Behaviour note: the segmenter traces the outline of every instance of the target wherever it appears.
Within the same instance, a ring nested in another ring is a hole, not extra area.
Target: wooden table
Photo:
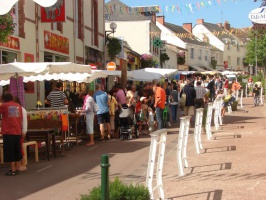
[[[26,139],[29,141],[35,141],[42,140],[44,139],[46,146],[46,152],[48,161],[50,160],[49,153],[50,152],[49,137],[52,136],[53,152],[55,158],[56,156],[56,151],[55,134],[55,129],[53,128],[44,128],[42,129],[29,129],[27,130]]]

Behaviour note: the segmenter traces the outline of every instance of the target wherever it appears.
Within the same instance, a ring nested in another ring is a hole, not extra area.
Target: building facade
[[[40,6],[33,1],[23,0],[19,0],[14,6],[11,11],[14,15],[14,20],[16,27],[14,34],[8,38],[8,42],[0,44],[0,63],[21,62],[72,62],[82,64],[88,64],[93,63],[99,65],[103,65],[104,33],[104,0],[58,0],[54,6],[48,8],[44,8]],[[35,83],[35,93],[26,93],[25,97],[29,107],[35,106],[37,99],[36,90],[37,92],[37,83]],[[45,99],[45,94],[41,93],[40,96],[41,101]],[[41,84],[40,91],[45,90],[43,82]]]

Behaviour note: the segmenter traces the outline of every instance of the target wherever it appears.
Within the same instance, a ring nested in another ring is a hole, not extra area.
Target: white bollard
[[[180,117],[180,123],[179,134],[177,148],[177,156],[178,172],[179,176],[183,176],[185,175],[184,172],[182,158],[182,152],[183,140],[185,128],[185,122],[186,118],[184,117]]]
[[[223,124],[222,119],[222,115],[221,117],[223,104],[223,99],[221,98],[219,102],[219,111],[218,109],[219,113],[218,119],[219,121],[219,125],[222,125]]]
[[[239,90],[236,90],[235,96],[236,102],[238,100],[239,94]]]
[[[241,89],[240,94],[240,108],[243,108],[243,89]]]
[[[245,92],[246,96],[245,96],[247,99],[248,95],[248,84],[246,84],[245,88]]]
[[[184,161],[184,165],[187,169],[188,168],[187,153],[187,145],[189,132],[190,122],[191,116],[185,116],[185,121],[184,136],[183,148],[182,153],[182,158]]]
[[[218,130],[219,130],[219,108],[218,101],[216,101],[216,103],[215,101],[213,105],[214,111],[214,121],[215,129]]]
[[[200,108],[196,109],[195,123],[194,132],[194,141],[196,152],[196,154],[200,154],[200,149],[202,149],[201,138],[201,132],[202,124],[203,110],[205,109],[201,108]]]
[[[205,127],[206,132],[207,140],[210,140],[212,137],[211,129],[212,113],[213,107],[213,103],[209,102],[211,103],[208,103],[207,110],[206,122]]]
[[[262,99],[263,95],[263,87],[261,87],[260,90],[260,105],[263,105],[263,97]]]
[[[158,189],[158,193],[161,199],[164,199],[164,193],[162,181],[162,177],[163,165],[164,161],[165,149],[167,134],[167,129],[163,129],[150,133],[151,138],[151,143],[150,148],[148,165],[146,179],[146,185],[148,188],[151,195],[151,199],[155,198],[153,193],[155,189]],[[159,151],[157,157],[156,177],[156,181],[157,185],[153,188],[152,184],[153,182],[155,164],[156,156],[157,144],[159,144]],[[159,142],[158,140],[159,137]]]

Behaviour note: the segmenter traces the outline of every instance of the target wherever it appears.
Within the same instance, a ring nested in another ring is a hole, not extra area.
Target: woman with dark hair
[[[1,132],[3,136],[3,144],[4,158],[4,162],[9,162],[11,167],[11,169],[4,175],[10,176],[14,176],[18,174],[18,170],[19,170],[22,157],[21,150],[21,143],[20,143],[22,128],[22,123],[23,119],[22,110],[21,106],[13,101],[13,97],[11,93],[7,92],[2,94],[2,100],[3,104],[0,105],[0,112],[2,115],[2,125]]]

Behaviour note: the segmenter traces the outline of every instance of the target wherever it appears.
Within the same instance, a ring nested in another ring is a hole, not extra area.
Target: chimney
[[[204,23],[204,19],[197,19],[197,24],[203,24]]]
[[[157,16],[156,18],[156,22],[157,20],[160,24],[164,25],[165,20],[165,16]]]
[[[222,23],[218,23],[216,24],[220,27],[222,27]]]
[[[225,21],[224,25],[224,29],[225,29],[229,31],[230,31],[231,27],[230,28],[230,23],[227,21]]]
[[[192,23],[183,23],[183,28],[190,32],[191,34],[192,32]]]

